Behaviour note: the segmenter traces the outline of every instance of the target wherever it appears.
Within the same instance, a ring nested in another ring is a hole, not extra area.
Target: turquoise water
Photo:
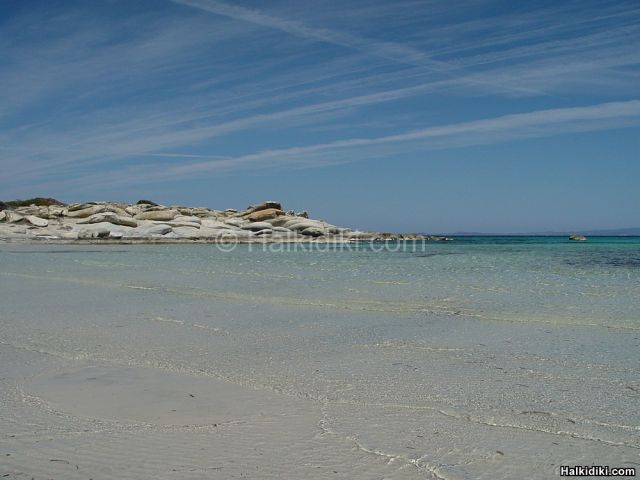
[[[524,244],[557,245],[561,244],[574,245],[587,245],[592,246],[602,244],[613,245],[640,245],[640,237],[636,236],[590,236],[587,241],[583,242],[570,241],[566,236],[524,236],[518,235],[504,236],[484,236],[465,236],[451,237],[455,243],[474,244],[502,245],[509,244]]]
[[[414,469],[415,478],[475,479],[480,478],[552,478],[561,464],[631,465],[640,462],[640,237],[592,237],[586,242],[571,242],[563,237],[461,237],[451,242],[304,247],[241,245],[226,253],[213,245],[104,246],[0,245],[0,287],[3,293],[1,344],[77,363],[147,365],[163,369],[224,378],[238,384],[306,399],[321,407],[317,436],[345,439],[361,451],[397,462],[399,477]]]

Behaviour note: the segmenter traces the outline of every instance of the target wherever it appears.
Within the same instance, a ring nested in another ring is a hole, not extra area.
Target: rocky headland
[[[201,207],[165,206],[146,200],[131,204],[108,202],[95,202],[67,204],[48,198],[39,198],[28,201],[0,202],[0,242],[39,241],[70,243],[170,243],[193,242],[336,242],[414,240],[447,240],[443,237],[414,234],[398,234],[361,231],[334,225],[322,220],[310,219],[306,212],[285,211],[279,202],[269,201],[240,210],[233,209],[219,210]]]

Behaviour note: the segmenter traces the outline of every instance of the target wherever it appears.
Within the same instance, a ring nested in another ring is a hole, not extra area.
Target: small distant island
[[[37,197],[27,200],[0,202],[0,241],[8,242],[31,241],[42,241],[72,243],[172,243],[195,242],[219,243],[226,242],[338,242],[416,240],[440,241],[448,238],[414,233],[392,233],[370,232],[333,225],[323,220],[311,219],[306,211],[285,211],[279,202],[269,200],[242,210],[232,209],[219,210],[202,207],[164,206],[149,200],[141,200],[134,204],[101,201],[67,204],[52,198]]]

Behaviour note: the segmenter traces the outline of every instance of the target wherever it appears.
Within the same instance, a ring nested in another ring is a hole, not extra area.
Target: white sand
[[[223,380],[138,367],[90,366],[71,367],[48,370],[18,384],[13,401],[4,402],[3,434],[0,446],[2,454],[2,473],[11,478],[118,479],[195,478],[380,478],[428,478],[411,464],[362,451],[354,442],[325,432],[319,423],[322,414],[318,405],[310,401],[238,386]],[[12,349],[4,347],[3,351],[10,354]]]

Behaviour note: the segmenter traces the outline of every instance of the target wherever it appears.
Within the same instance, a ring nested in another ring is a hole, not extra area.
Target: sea
[[[85,428],[96,446],[102,441],[93,422],[63,406],[56,409],[29,391],[28,380],[55,366],[151,368],[161,372],[214,380],[310,405],[315,416],[307,429],[266,441],[247,430],[226,470],[268,463],[269,469],[251,478],[393,478],[472,479],[557,478],[562,466],[591,465],[640,468],[640,237],[591,237],[586,241],[570,241],[565,237],[517,236],[467,236],[448,241],[326,244],[51,245],[0,244],[0,401],[0,429],[25,440],[20,445],[6,438],[0,442],[17,456],[31,448],[35,438],[65,437],[67,453],[81,451]],[[119,435],[132,435],[133,426],[121,421],[108,431],[113,443]],[[120,455],[144,455],[143,442],[131,444]],[[192,478],[159,470],[149,466],[155,478]],[[34,457],[11,465],[29,472],[29,462],[38,463]],[[226,478],[221,470],[197,478]],[[280,419],[290,421],[295,415],[284,410]],[[133,469],[119,478],[137,477]],[[42,458],[42,474],[50,465]],[[271,453],[259,458],[260,447]]]

